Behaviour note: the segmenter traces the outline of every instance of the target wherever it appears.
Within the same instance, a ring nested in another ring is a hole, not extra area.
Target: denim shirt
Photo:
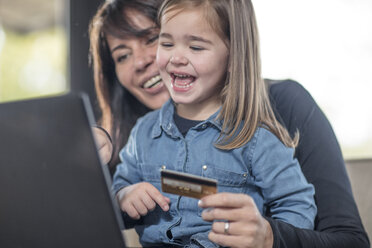
[[[162,168],[184,172],[218,180],[218,192],[229,192],[247,194],[253,198],[261,214],[265,214],[268,208],[271,217],[291,224],[297,227],[312,229],[316,211],[313,186],[307,182],[296,159],[293,158],[294,150],[285,146],[277,137],[265,128],[258,128],[250,141],[242,147],[228,151],[219,149],[214,146],[221,132],[222,123],[216,120],[218,112],[189,130],[185,138],[178,130],[174,123],[173,116],[175,109],[170,99],[161,109],[149,113],[140,119],[132,130],[128,142],[120,153],[122,163],[118,165],[113,181],[113,189],[116,194],[123,187],[140,182],[149,182],[161,192],[160,174]],[[162,193],[171,199],[170,210],[164,213],[159,206],[142,218],[135,228],[139,234],[142,245],[167,244],[189,245],[191,247],[219,247],[210,241],[207,236],[212,223],[204,221],[201,217],[202,209],[198,207],[196,199],[166,193]]]

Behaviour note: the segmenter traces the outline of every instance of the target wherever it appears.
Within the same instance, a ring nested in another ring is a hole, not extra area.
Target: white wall
[[[275,79],[291,78],[299,82],[311,93],[330,120],[341,144],[346,157],[372,157],[372,0],[314,0],[310,1],[296,0],[252,0],[255,7],[260,32],[261,44],[261,51],[264,77]]]

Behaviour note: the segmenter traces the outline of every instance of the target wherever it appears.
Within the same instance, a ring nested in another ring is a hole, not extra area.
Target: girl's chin
[[[175,104],[180,105],[190,105],[194,104],[193,98],[192,100],[190,97],[181,96],[177,96],[174,94],[172,94],[172,99]]]

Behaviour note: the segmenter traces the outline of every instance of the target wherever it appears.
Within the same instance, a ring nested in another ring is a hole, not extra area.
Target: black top
[[[173,117],[176,125],[178,129],[184,137],[185,137],[190,128],[191,128],[197,125],[203,121],[196,120],[192,120],[184,118],[180,116],[175,112]]]
[[[284,247],[295,248],[299,247],[352,248],[370,247],[367,235],[362,225],[358,211],[352,193],[340,147],[330,124],[309,93],[298,83],[290,80],[274,81],[267,80],[270,86],[269,90],[273,108],[276,113],[277,117],[293,136],[297,128],[300,133],[300,140],[295,155],[299,162],[303,172],[309,183],[313,184],[315,188],[315,199],[318,209],[318,213],[315,220],[315,231],[296,228],[289,224],[268,218],[274,234],[274,247]]]

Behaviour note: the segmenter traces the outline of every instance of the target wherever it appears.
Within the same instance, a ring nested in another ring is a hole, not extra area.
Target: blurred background
[[[344,156],[349,159],[372,157],[372,94],[372,0],[330,0],[326,1],[318,0],[307,1],[285,0],[278,1],[272,0],[253,0],[256,12],[261,39],[261,48],[263,71],[265,77],[276,79],[291,78],[301,83],[312,95],[330,120],[343,149]]]
[[[58,93],[69,90],[67,74],[67,37],[66,20],[67,7],[63,0],[50,1],[46,0],[28,0],[24,1],[16,0],[0,0],[0,101],[5,101]]]
[[[372,0],[333,0],[325,1],[317,0],[309,1],[287,0],[252,0],[255,6],[261,38],[261,49],[264,77],[274,79],[284,79],[289,78],[300,82],[312,95],[330,120],[342,147],[343,152],[346,159],[372,158],[372,99],[369,95],[372,91]],[[10,101],[49,95],[62,94],[69,91],[86,91],[90,96],[94,107],[96,107],[93,85],[92,72],[88,65],[88,23],[102,0],[0,0],[0,102]]]

